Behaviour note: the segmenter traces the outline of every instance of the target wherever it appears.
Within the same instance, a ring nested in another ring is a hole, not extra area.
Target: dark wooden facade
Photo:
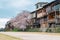
[[[48,28],[53,26],[54,28],[55,26],[55,25],[59,24],[60,26],[60,0],[56,0],[52,2],[47,4],[42,7],[37,9],[37,10],[34,11],[35,15],[35,23],[41,24],[38,26],[42,29],[46,29],[44,30],[42,31],[46,31],[47,29]],[[36,5],[38,5],[37,3]],[[33,13],[32,12],[32,14],[33,14]]]

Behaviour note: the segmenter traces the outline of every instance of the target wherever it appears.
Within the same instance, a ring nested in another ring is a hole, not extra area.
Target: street
[[[0,33],[11,36],[18,38],[20,38],[24,40],[60,40],[60,36],[56,35],[55,36],[53,35],[48,34],[50,35],[47,34],[37,33],[31,33],[25,32],[27,33],[23,32],[0,32]]]

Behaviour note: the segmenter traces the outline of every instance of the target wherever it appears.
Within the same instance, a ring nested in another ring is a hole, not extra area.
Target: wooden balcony
[[[47,23],[48,22],[43,20],[39,22],[41,23],[39,24],[43,23]]]
[[[37,18],[40,18],[45,16],[46,15],[48,14],[46,13],[38,13],[37,16]]]
[[[57,18],[56,21],[56,23],[60,23],[60,18]]]
[[[48,23],[60,23],[60,18],[58,19],[57,17],[56,19],[52,19],[48,20]]]
[[[50,10],[49,12],[48,10],[48,14],[54,13],[55,11],[54,10]]]
[[[55,19],[50,19],[49,18],[48,23],[52,23],[55,22]]]
[[[60,18],[60,15],[55,16],[58,18]]]

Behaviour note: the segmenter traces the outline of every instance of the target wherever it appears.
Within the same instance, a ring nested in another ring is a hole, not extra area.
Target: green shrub
[[[60,33],[60,27],[56,27],[56,28],[55,32]]]
[[[33,28],[31,29],[32,28],[25,30],[28,32],[39,32],[39,28]]]
[[[15,28],[11,31],[16,32],[18,32],[19,29]]]
[[[47,29],[47,32],[58,33],[60,33],[60,27],[56,27],[52,29],[52,28]]]

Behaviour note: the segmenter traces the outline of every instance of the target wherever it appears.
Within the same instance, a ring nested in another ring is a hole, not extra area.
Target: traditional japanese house
[[[35,4],[36,6],[36,10],[32,12],[31,11],[32,18],[33,22],[32,20],[34,26],[39,28],[40,26],[40,17],[42,17],[42,12],[44,16],[45,13],[43,13],[43,9],[42,11],[44,5],[48,4],[46,3],[48,2],[37,2],[39,3]]]
[[[38,2],[36,5],[36,9],[33,13],[32,11],[32,14],[35,14],[35,21],[34,22],[41,25],[39,25],[39,26],[42,31],[46,31],[48,29],[46,28],[51,28],[52,27],[53,28],[57,26],[58,25],[60,25],[60,0],[55,0],[49,3],[45,2]],[[37,25],[36,27],[38,27]]]
[[[54,0],[56,1],[51,1],[53,2],[49,3],[42,8],[45,8],[46,10],[46,12],[48,16],[47,15],[47,20],[49,27],[57,27],[55,26],[59,24],[60,26],[60,17],[59,19],[60,15],[60,0]]]
[[[36,14],[34,10],[32,13],[31,11],[31,26],[34,27],[34,24],[36,20]]]
[[[46,16],[48,14],[46,13],[46,9],[42,7],[48,4],[47,2],[40,2],[36,4],[36,7],[39,6],[39,7],[37,8],[36,15],[37,15],[37,19],[36,22],[38,22],[41,25],[39,26],[42,29],[47,27],[47,16]],[[40,4],[38,5],[38,4]],[[40,5],[40,6],[39,5]]]

